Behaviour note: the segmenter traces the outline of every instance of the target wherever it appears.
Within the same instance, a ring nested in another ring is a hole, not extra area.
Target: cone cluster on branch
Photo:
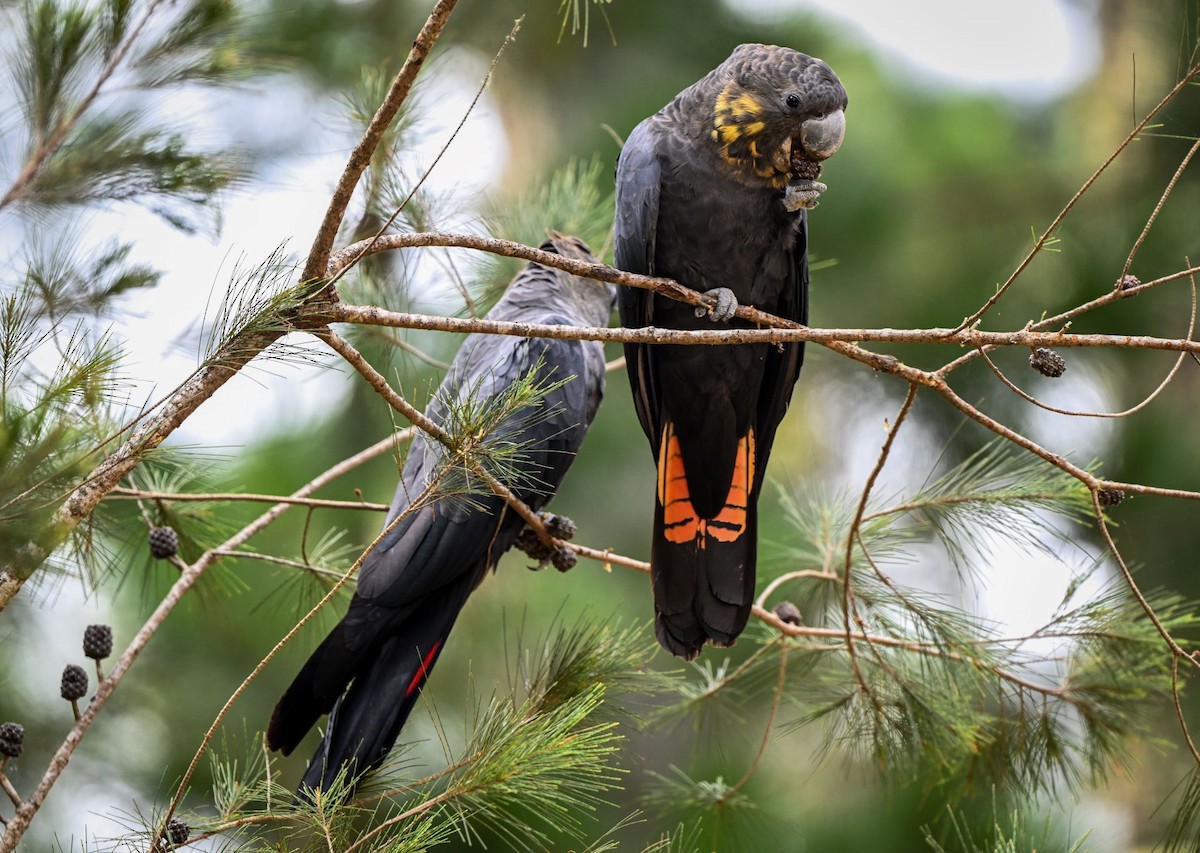
[[[1049,348],[1039,347],[1030,355],[1029,366],[1044,376],[1051,378],[1061,377],[1066,371],[1066,362],[1059,354]]]
[[[150,552],[156,559],[168,559],[177,553],[179,545],[178,534],[172,527],[153,527],[149,533],[148,539]]]
[[[9,758],[19,758],[23,749],[23,742],[25,731],[23,725],[13,722],[6,722],[0,725],[0,755]]]

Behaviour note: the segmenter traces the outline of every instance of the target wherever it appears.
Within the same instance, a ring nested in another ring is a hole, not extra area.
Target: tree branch
[[[457,0],[438,0],[416,38],[404,63],[394,80],[386,96],[351,155],[334,191],[324,217],[319,227],[301,276],[302,280],[315,280],[325,276],[330,253],[351,198],[361,176],[367,167],[386,130],[407,97],[418,74],[439,37],[456,5]]]
[[[190,566],[185,566],[180,576],[124,651],[107,677],[98,683],[95,694],[52,758],[38,786],[10,821],[0,842],[0,853],[12,853],[85,735],[132,664],[183,596],[219,557],[219,552],[235,549],[295,505],[291,503],[281,503],[274,506],[216,548],[210,550]],[[407,430],[398,435],[389,437],[335,465],[293,493],[292,498],[305,497],[345,473],[393,447],[396,441],[411,436],[411,431]]]

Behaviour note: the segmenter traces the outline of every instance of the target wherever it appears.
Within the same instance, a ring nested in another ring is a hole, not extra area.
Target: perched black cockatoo
[[[823,161],[837,152],[844,136],[847,93],[827,63],[782,46],[740,45],[725,62],[632,130],[620,154],[616,176],[615,260],[622,270],[670,278],[717,298],[711,313],[641,289],[621,288],[618,305],[623,326],[699,329],[712,320],[729,320],[739,302],[804,324],[807,320],[807,211],[827,187],[817,182]],[[750,613],[755,585],[757,502],[776,430],[785,412],[803,360],[803,344],[718,346],[626,344],[625,349],[636,411],[658,462],[651,563],[658,639],[673,654],[691,660],[706,641],[729,646],[743,629]],[[748,324],[734,319],[729,326],[744,329]]]
[[[423,505],[400,520],[365,559],[348,612],[310,657],[275,708],[267,733],[268,746],[289,755],[322,714],[331,714],[325,734],[300,787],[325,789],[344,766],[355,777],[383,762],[412,709],[468,596],[513,544],[525,522],[491,491],[468,500],[448,498]],[[555,493],[582,442],[604,394],[605,366],[601,343],[479,334],[468,336],[425,413],[443,427],[452,408],[488,406],[533,370],[540,385],[559,383],[534,406],[525,406],[498,423],[487,440],[519,449],[504,461],[509,487],[534,510],[542,508]],[[532,263],[517,276],[487,317],[494,320],[584,326],[607,326],[615,298],[614,287]],[[388,518],[389,524],[417,498],[450,452],[433,439],[421,434],[412,441]],[[567,257],[594,262],[589,249],[578,239],[555,234],[541,247]]]

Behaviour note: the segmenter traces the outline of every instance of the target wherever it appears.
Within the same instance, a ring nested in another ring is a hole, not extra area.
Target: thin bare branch
[[[877,460],[862,489],[855,515],[848,530],[842,576],[842,611],[847,650],[852,669],[863,692],[875,702],[873,692],[865,679],[858,661],[852,635],[852,624],[851,613],[855,610],[852,571],[854,546],[872,490],[890,455],[896,436],[911,410],[916,398],[919,385],[910,383],[906,397],[894,421],[887,428],[887,434]]]
[[[953,331],[960,331],[975,324],[1008,290],[1044,247],[1047,241],[1081,198],[1107,169],[1138,136],[1159,112],[1182,91],[1187,87],[1200,71],[1200,64],[1192,66],[1183,77],[1160,101],[1125,137],[1111,154],[1084,183],[1038,239],[1034,246],[1004,283],[976,312],[964,319]]]
[[[831,582],[841,582],[841,576],[835,573],[818,570],[798,570],[785,573],[770,581],[757,598],[755,604],[760,607],[764,607],[772,594],[785,584],[799,580],[810,579]]]
[[[977,350],[989,367],[1001,382],[1024,400],[1045,410],[1066,416],[1116,419],[1126,417],[1135,413],[1146,407],[1164,391],[1176,376],[1188,353],[1180,353],[1167,375],[1153,391],[1139,403],[1123,411],[1114,413],[1092,412],[1064,409],[1052,406],[1037,399],[1013,383],[994,362],[987,353],[987,348],[982,347]],[[1194,331],[1197,307],[1197,295],[1194,279],[1191,284],[1191,309],[1186,339],[1191,340]]]
[[[299,505],[317,508],[347,509],[381,511],[388,511],[388,504],[325,499],[305,498],[249,493],[191,493],[163,492],[121,487],[117,487],[108,495],[106,499],[149,499],[170,502],[250,502]]]
[[[1144,242],[1153,224],[1156,220],[1168,198],[1178,183],[1191,160],[1200,149],[1200,139],[1198,139],[1184,156],[1160,197],[1142,230],[1132,247],[1123,266],[1121,279],[1128,274],[1134,259]]]
[[[1093,488],[1092,493],[1093,513],[1110,554],[1117,564],[1126,584],[1142,609],[1169,648],[1173,655],[1185,659],[1194,666],[1200,669],[1200,662],[1192,658],[1179,644],[1163,623],[1140,589],[1128,565],[1118,549],[1112,536],[1099,497],[1099,490]]]

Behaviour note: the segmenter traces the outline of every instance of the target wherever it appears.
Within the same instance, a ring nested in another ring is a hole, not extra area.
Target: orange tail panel
[[[658,462],[657,495],[659,503],[663,506],[664,534],[667,541],[677,544],[696,542],[702,550],[710,537],[716,541],[729,543],[737,540],[747,530],[747,510],[755,469],[755,444],[753,428],[739,441],[730,485],[723,507],[715,517],[708,519],[699,518],[691,502],[681,450],[672,425],[669,421],[664,428]]]

